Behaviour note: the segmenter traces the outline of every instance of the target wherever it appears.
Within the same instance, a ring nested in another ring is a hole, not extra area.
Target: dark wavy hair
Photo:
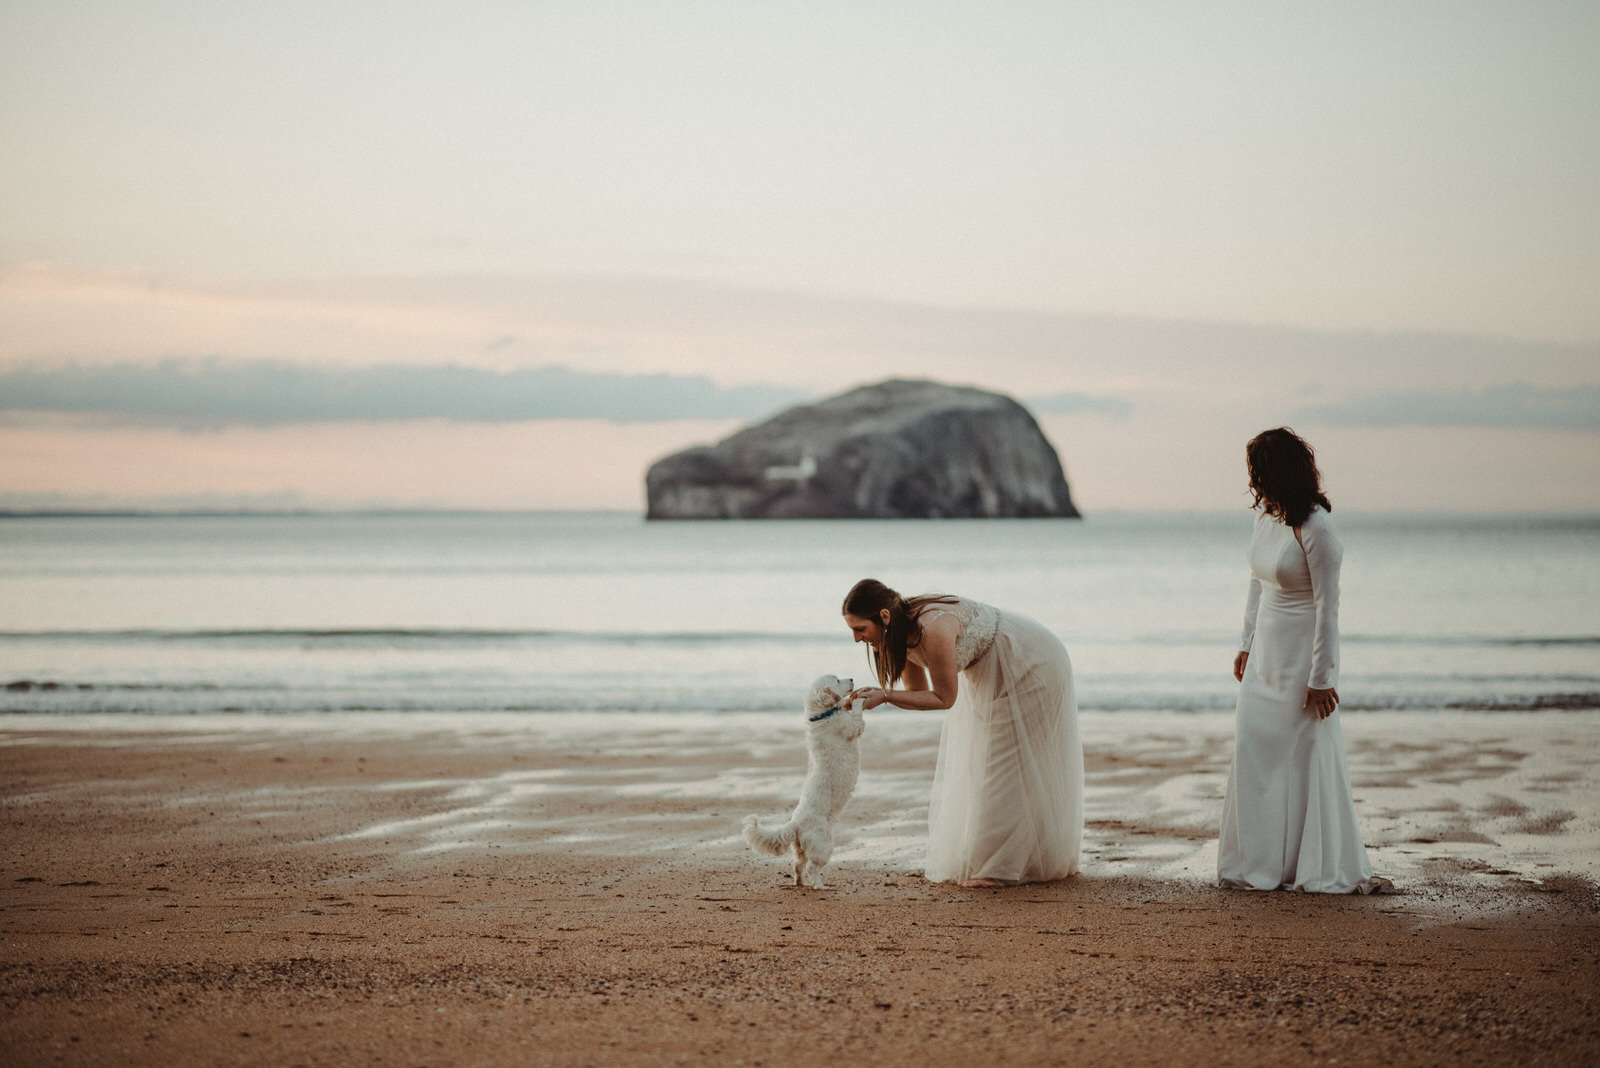
[[[1319,505],[1326,511],[1332,512],[1332,506],[1320,487],[1320,476],[1312,447],[1287,427],[1279,427],[1261,432],[1248,443],[1246,450],[1253,506],[1293,527],[1302,526],[1315,506]]]
[[[955,603],[955,598],[945,595],[922,595],[906,599],[880,581],[868,578],[857,582],[844,599],[842,609],[843,613],[883,623],[881,613],[887,609],[890,617],[884,627],[883,651],[871,650],[870,661],[880,684],[886,688],[899,681],[904,672],[907,660],[907,650],[920,644],[922,634],[918,618],[928,606],[938,603]]]

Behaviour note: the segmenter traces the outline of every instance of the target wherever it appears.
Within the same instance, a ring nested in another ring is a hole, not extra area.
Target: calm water
[[[1232,708],[1231,660],[1244,602],[1250,516],[1115,516],[1066,521],[644,523],[637,515],[582,514],[0,519],[0,683],[0,711],[33,713],[393,710],[784,710],[819,672],[868,676],[863,648],[852,645],[837,610],[846,589],[868,574],[908,592],[939,590],[964,594],[1033,616],[1056,630],[1070,648],[1085,709],[1182,711]],[[1600,708],[1600,518],[1396,518],[1335,513],[1345,543],[1342,694],[1348,708]]]

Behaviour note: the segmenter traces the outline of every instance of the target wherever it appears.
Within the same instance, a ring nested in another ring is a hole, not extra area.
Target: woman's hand
[[[1324,689],[1307,688],[1304,708],[1315,713],[1319,719],[1325,719],[1334,712],[1337,707],[1339,699],[1336,689],[1332,688]]]
[[[1237,654],[1233,663],[1233,674],[1236,680],[1241,682],[1244,674],[1249,655],[1248,651],[1242,651]]]
[[[864,710],[870,710],[888,702],[888,694],[885,689],[878,687],[854,689],[846,698],[846,705],[852,706],[857,699],[864,703]]]

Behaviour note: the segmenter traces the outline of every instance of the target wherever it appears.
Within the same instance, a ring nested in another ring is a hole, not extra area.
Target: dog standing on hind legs
[[[859,739],[865,727],[861,709],[844,706],[845,698],[854,688],[853,680],[824,675],[811,684],[806,698],[808,766],[799,801],[787,823],[765,831],[754,814],[743,820],[743,835],[755,850],[780,857],[792,848],[795,859],[795,887],[827,888],[820,882],[820,870],[830,859],[833,848],[833,821],[852,796],[859,774]]]

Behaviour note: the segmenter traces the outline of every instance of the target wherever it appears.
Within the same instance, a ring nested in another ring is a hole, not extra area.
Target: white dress
[[[1235,751],[1227,786],[1220,831],[1218,884],[1227,888],[1342,893],[1378,889],[1357,824],[1338,711],[1323,719],[1304,707],[1306,690],[1337,687],[1339,572],[1343,550],[1327,512],[1315,506],[1296,538],[1293,528],[1264,514],[1257,517],[1248,556],[1251,575],[1241,646],[1249,655],[1237,702]]]
[[[930,807],[926,878],[942,882],[991,879],[1007,883],[1041,882],[1065,877],[1078,871],[1083,817],[1083,762],[1070,660],[1062,642],[1041,623],[976,602],[959,598],[954,604],[929,606],[921,617],[925,622],[949,612],[963,625],[954,650],[962,676],[956,700],[944,721]]]

